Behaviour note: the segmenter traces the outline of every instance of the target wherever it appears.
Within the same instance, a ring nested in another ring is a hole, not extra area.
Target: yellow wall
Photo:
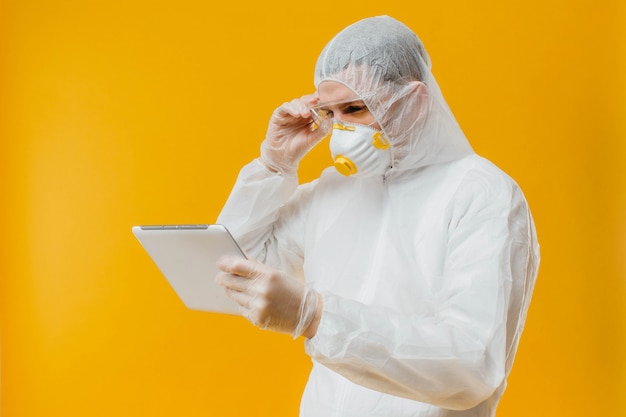
[[[575,1],[531,0],[520,2],[446,0],[431,2],[264,2],[154,1],[3,0],[0,4],[0,60],[1,285],[1,415],[7,417],[58,416],[295,416],[310,364],[299,341],[255,329],[242,319],[191,312],[183,307],[130,233],[132,224],[214,222],[241,165],[256,156],[271,110],[283,101],[312,90],[312,65],[325,42],[343,26],[368,15],[391,14],[419,32],[432,56],[435,73],[452,108],[477,151],[495,161],[521,184],[533,209],[542,248],[542,264],[525,334],[498,416],[623,416],[626,411],[626,261],[626,172],[626,86],[625,11],[621,1]],[[312,179],[328,162],[327,150],[319,148],[304,162],[302,180]]]

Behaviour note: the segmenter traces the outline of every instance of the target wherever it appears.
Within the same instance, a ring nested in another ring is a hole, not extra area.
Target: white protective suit
[[[361,96],[393,146],[393,164],[383,177],[365,178],[344,177],[330,167],[315,182],[299,185],[297,175],[271,172],[258,159],[245,166],[217,222],[225,224],[251,257],[300,278],[322,295],[323,311],[317,334],[305,343],[314,365],[301,402],[301,417],[431,416],[493,416],[506,384],[525,319],[540,258],[531,214],[521,190],[511,178],[472,150],[449,109],[430,70],[430,61],[418,38],[405,25],[387,16],[361,20],[338,34],[325,48],[316,64],[315,84],[328,80],[340,81]],[[406,92],[406,79],[421,80],[427,88],[417,97]]]

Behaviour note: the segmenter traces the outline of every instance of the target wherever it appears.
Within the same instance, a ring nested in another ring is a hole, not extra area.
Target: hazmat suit
[[[524,324],[539,262],[539,252],[532,217],[518,184],[489,161],[475,154],[451,113],[432,74],[430,60],[419,39],[408,27],[393,18],[384,16],[365,19],[347,27],[326,45],[315,67],[315,86],[331,80],[350,88],[365,103],[391,145],[391,164],[382,175],[359,177],[342,175],[332,166],[313,182],[299,185],[295,168],[256,159],[243,168],[217,221],[227,226],[249,256],[301,282],[319,297],[322,313],[314,336],[304,342],[314,364],[301,403],[301,417],[338,416],[362,417],[373,416],[492,416],[504,390]]]

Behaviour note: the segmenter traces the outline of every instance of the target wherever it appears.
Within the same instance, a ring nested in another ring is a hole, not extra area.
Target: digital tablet
[[[134,226],[132,230],[134,234],[178,296],[189,309],[229,314],[239,315],[237,304],[226,296],[224,288],[215,283],[214,279],[218,272],[216,263],[222,255],[233,254],[246,257],[225,226],[214,224],[206,225],[180,225]]]

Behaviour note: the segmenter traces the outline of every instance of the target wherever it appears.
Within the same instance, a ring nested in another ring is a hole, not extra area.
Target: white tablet
[[[216,263],[221,256],[229,254],[245,255],[224,225],[213,225],[170,225],[148,226],[135,226],[131,229],[136,237],[183,302],[189,309],[238,315],[239,313],[236,303],[226,296],[224,288],[215,283],[214,279],[218,272]]]

